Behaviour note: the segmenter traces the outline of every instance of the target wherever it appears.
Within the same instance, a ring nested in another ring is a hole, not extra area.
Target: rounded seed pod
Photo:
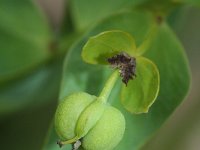
[[[115,147],[117,146],[117,145],[121,140],[123,136],[125,129],[125,119],[121,112],[115,108],[111,106],[107,106],[103,114],[99,120],[96,124],[86,135],[82,140],[82,148],[85,150],[111,150]]]
[[[125,128],[125,121],[124,117],[120,111],[113,107],[108,105],[103,101],[101,99],[86,93],[81,92],[79,93],[75,93],[65,98],[59,105],[56,112],[55,117],[55,126],[57,133],[63,141],[62,140],[61,144],[67,144],[76,142],[77,140],[81,140],[81,149],[86,150],[111,150],[119,143],[123,136]]]
[[[78,119],[80,115],[87,106],[96,99],[96,96],[93,96],[89,94],[82,92],[77,92],[79,93],[75,93],[68,96],[59,104],[55,114],[55,129],[57,133],[61,140],[68,140],[73,138],[77,135],[75,135],[75,130]]]
[[[88,105],[88,107],[81,113],[76,125],[76,131],[75,129],[76,135],[80,138],[81,138],[87,134],[89,130],[95,126],[95,125],[99,120],[104,112],[105,109],[107,105],[105,105],[107,104],[101,101],[97,98],[95,101]]]

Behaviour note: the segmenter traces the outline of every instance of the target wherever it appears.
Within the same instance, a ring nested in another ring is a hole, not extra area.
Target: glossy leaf
[[[117,31],[107,31],[99,34],[95,36],[90,38],[87,42],[83,48],[82,55],[83,60],[88,63],[95,64],[108,64],[107,59],[112,56],[121,52],[125,52],[130,55],[133,56],[137,55],[136,54],[136,46],[135,41],[132,36],[125,32],[115,30]]]
[[[137,57],[136,62],[137,62],[136,69],[136,75],[135,79],[129,81],[127,86],[123,85],[121,93],[121,101],[123,105],[126,109],[132,113],[147,113],[150,107],[154,102],[157,97],[159,89],[160,81],[159,71],[158,70],[154,63],[147,59],[143,57]]]
[[[156,38],[152,44],[150,49],[145,55],[157,65],[160,75],[160,91],[157,99],[148,113],[139,115],[134,115],[125,110],[120,101],[120,92],[122,83],[119,81],[113,90],[109,99],[109,102],[120,110],[125,115],[126,123],[126,128],[124,138],[114,150],[130,149],[133,150],[138,150],[160,127],[172,113],[178,105],[182,102],[188,91],[190,82],[190,76],[186,57],[183,48],[180,43],[167,25],[163,23],[159,25]],[[111,72],[110,68],[97,65],[90,65],[83,62],[81,56],[80,56],[82,48],[89,37],[103,31],[115,29],[126,31],[135,37],[136,43],[141,43],[146,34],[147,28],[143,28],[144,30],[140,30],[143,24],[139,24],[136,27],[136,23],[141,21],[148,14],[132,13],[124,13],[107,19],[100,24],[83,37],[83,39],[76,44],[72,49],[65,61],[64,72],[60,94],[60,99],[73,92],[80,91],[84,91],[94,95],[98,95]],[[49,143],[45,144],[44,150],[59,150],[59,146],[56,145],[56,141],[58,140],[58,136],[54,134],[51,134]],[[151,20],[147,21],[146,22],[143,27],[147,27],[147,25],[152,23]],[[62,148],[70,150],[70,144],[66,147]],[[55,128],[52,128],[52,133]]]
[[[28,71],[50,57],[48,50],[51,38],[49,28],[47,23],[44,17],[39,11],[39,10],[31,0],[19,0],[21,1],[13,0],[0,0],[0,83],[15,78],[24,73]]]

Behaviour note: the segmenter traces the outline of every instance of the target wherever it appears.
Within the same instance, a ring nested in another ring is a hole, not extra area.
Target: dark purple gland
[[[123,81],[126,85],[127,86],[129,80],[131,79],[131,80],[135,78],[136,76],[136,60],[135,58],[128,55],[127,53],[123,52],[122,53],[115,55],[107,59],[108,63],[114,68],[119,69],[120,75],[122,78],[122,83]]]

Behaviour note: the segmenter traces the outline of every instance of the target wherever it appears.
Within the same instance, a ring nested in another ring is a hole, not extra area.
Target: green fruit
[[[76,142],[77,140],[81,140],[82,144],[81,145],[81,149],[86,150],[111,150],[119,143],[123,136],[125,128],[125,120],[123,114],[115,108],[106,104],[102,98],[98,98],[94,96],[90,95],[86,93],[81,92],[79,93],[75,93],[65,98],[59,105],[56,112],[55,117],[55,126],[57,134],[59,135],[62,141],[58,144],[62,145]]]
[[[86,135],[91,128],[93,128],[98,121],[101,117],[104,112],[105,109],[107,105],[103,102],[98,99],[97,100],[91,103],[81,114],[77,122],[76,129],[76,135],[80,138]]]
[[[115,147],[117,146],[117,145],[121,140],[123,136],[125,129],[125,121],[124,117],[120,111],[113,107],[109,106],[108,105],[100,119],[97,123],[88,133],[83,139],[82,142],[82,146],[84,149],[85,150],[111,150]]]
[[[71,139],[75,137],[75,129],[78,119],[80,115],[83,111],[90,103],[96,99],[96,96],[93,96],[83,92],[78,92],[80,93],[75,93],[68,96],[60,103],[56,111],[55,116],[55,128],[57,133],[61,140],[67,140]]]

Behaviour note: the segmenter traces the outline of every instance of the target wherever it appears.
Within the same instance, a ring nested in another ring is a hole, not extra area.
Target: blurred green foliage
[[[127,129],[124,139],[116,149],[137,149],[146,143],[146,142],[152,135],[162,125],[184,98],[188,91],[190,79],[189,70],[183,47],[170,28],[167,24],[169,19],[171,25],[176,23],[185,10],[179,9],[187,4],[194,4],[200,6],[199,0],[187,0],[167,1],[165,4],[158,0],[144,0],[140,1],[116,0],[109,1],[104,0],[100,1],[87,0],[83,1],[79,0],[70,1],[67,9],[70,13],[64,16],[68,25],[66,31],[70,31],[72,25],[75,30],[68,32],[61,33],[64,38],[58,36],[52,30],[46,17],[35,1],[27,0],[0,0],[0,115],[1,149],[7,149],[34,150],[39,149],[52,150],[59,149],[55,143],[57,139],[52,126],[48,131],[56,106],[58,97],[62,98],[72,92],[83,91],[93,94],[98,94],[110,72],[110,69],[100,66],[97,67],[84,63],[81,58],[81,50],[88,38],[106,30],[111,30],[116,29],[125,31],[131,34],[136,40],[136,45],[141,44],[148,33],[148,25],[152,22],[159,23],[158,32],[149,50],[145,56],[153,61],[158,67],[161,77],[161,89],[157,101],[153,106],[148,114],[140,115],[131,115],[123,108],[119,101],[120,81],[111,95],[110,102],[122,111],[126,117],[127,123]],[[137,14],[142,12],[146,16],[153,15],[152,19],[148,20],[142,18]],[[61,149],[70,149],[70,145]],[[70,47],[70,50],[65,57],[65,53]],[[182,26],[181,23],[178,28]]]
[[[51,34],[49,28],[49,26],[41,13],[37,8],[33,2],[29,0],[23,0],[19,1],[13,0],[1,0],[0,3],[0,50],[1,48],[0,55],[0,83],[9,80],[13,79],[23,74],[24,74],[32,68],[40,64],[50,57],[49,46],[51,39]]]
[[[155,103],[147,114],[139,115],[132,115],[125,110],[120,103],[119,97],[120,83],[117,86],[112,93],[110,100],[112,104],[122,111],[125,116],[127,123],[125,135],[121,143],[115,148],[120,150],[125,148],[130,149],[137,149],[141,147],[163,123],[184,98],[187,93],[189,86],[190,78],[187,61],[182,47],[180,43],[167,25],[164,23],[159,26],[158,32],[156,38],[152,44],[150,49],[145,56],[155,62],[160,72],[161,77],[161,86],[157,101]],[[83,62],[80,54],[83,46],[89,37],[93,36],[100,32],[113,29],[122,30],[127,32],[134,36],[136,33],[140,35],[138,41],[142,41],[146,34],[145,32],[138,32],[138,28],[142,25],[139,24],[135,25],[138,16],[142,16],[137,12],[126,12],[115,15],[108,18],[92,29],[77,43],[71,48],[69,53],[65,60],[64,69],[64,74],[60,94],[60,100],[70,93],[78,91],[85,91],[94,95],[98,95],[111,69],[101,66],[97,67],[92,65],[89,65]],[[56,141],[58,137],[53,134],[49,137],[52,139],[44,149],[51,149],[56,150],[60,148],[53,146],[52,142]],[[69,64],[80,64],[75,67]],[[179,74],[180,70],[178,68],[182,69],[181,74]]]

